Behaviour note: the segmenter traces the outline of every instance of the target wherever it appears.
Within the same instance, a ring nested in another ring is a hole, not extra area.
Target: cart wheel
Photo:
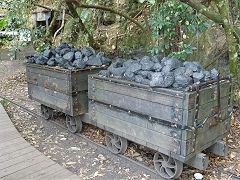
[[[106,144],[108,148],[112,153],[117,154],[122,154],[126,151],[127,147],[127,139],[124,138],[109,132],[107,132],[105,138]]]
[[[41,112],[45,120],[48,120],[52,118],[53,116],[53,109],[41,104]]]
[[[181,174],[183,169],[183,163],[179,161],[164,154],[157,152],[156,152],[153,159],[154,165],[155,168],[159,175],[164,178],[169,179],[174,179],[178,178]]]
[[[68,130],[73,133],[81,132],[82,128],[82,122],[80,116],[73,117],[68,115],[66,115],[66,122]]]

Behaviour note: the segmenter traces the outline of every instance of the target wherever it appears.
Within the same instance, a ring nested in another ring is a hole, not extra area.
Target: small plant
[[[4,96],[1,102],[2,105],[5,109],[8,108],[8,104],[6,98]]]

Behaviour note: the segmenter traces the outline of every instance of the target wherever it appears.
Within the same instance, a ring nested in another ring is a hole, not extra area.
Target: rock
[[[82,59],[83,57],[82,53],[80,52],[82,51],[76,51],[75,54],[75,59]]]
[[[102,59],[100,58],[104,57],[105,53],[104,52],[101,52],[97,53],[96,57]]]
[[[40,54],[34,54],[34,58],[36,59],[40,56],[42,55]]]
[[[66,60],[65,60],[61,57],[57,58],[55,58],[55,60],[59,66],[63,67],[66,62]]]
[[[117,68],[122,67],[124,62],[124,60],[120,58],[116,59],[116,62],[114,63],[114,67]]]
[[[102,57],[101,60],[102,64],[107,66],[111,64],[111,59],[104,57]]]
[[[72,48],[71,51],[71,52],[75,52],[73,53],[80,51],[76,48]]]
[[[135,73],[140,70],[141,70],[142,66],[141,64],[134,62],[135,63],[131,63],[131,65],[127,67],[127,71],[132,72],[130,73]]]
[[[45,58],[50,58],[52,55],[52,53],[50,49],[48,49],[43,52],[43,56],[47,57]]]
[[[101,59],[96,57],[95,55],[92,55],[88,57],[87,65],[92,66],[101,66],[102,64]]]
[[[84,69],[86,66],[86,61],[85,63],[82,59],[78,59],[74,61],[72,65],[72,66],[77,68],[78,69]]]
[[[210,80],[211,79],[211,75],[209,71],[204,70],[203,72],[204,76],[204,80],[205,82]]]
[[[151,60],[152,62],[156,63],[160,63],[163,58],[163,57],[159,55],[156,55],[152,57]]]
[[[27,63],[35,63],[35,59],[36,58],[32,57],[27,59]]]
[[[71,44],[68,44],[68,47],[72,49],[75,47]]]
[[[61,49],[68,48],[69,47],[67,43],[64,42],[60,44],[59,47]]]
[[[128,66],[129,68],[132,63],[136,63],[136,61],[131,59],[128,60],[123,63],[123,66],[128,68]]]
[[[160,72],[161,71],[163,67],[162,66],[158,61],[157,63],[155,63],[152,69],[156,72]]]
[[[63,57],[63,59],[68,60],[66,61],[72,62],[74,59],[74,52],[70,52],[66,53]]]
[[[178,74],[180,75],[175,76],[175,80],[173,84],[173,87],[178,88],[184,88],[193,83],[193,82],[192,78],[188,76],[183,74]]]
[[[218,72],[215,68],[211,70],[210,73],[211,79],[217,79],[218,73]]]
[[[172,70],[171,66],[167,66],[169,65],[165,66],[162,68],[162,72],[166,73],[164,72],[170,72]]]
[[[154,66],[154,62],[151,61],[150,57],[146,56],[145,56],[140,60],[140,64],[142,65],[142,70],[152,70],[153,66]]]
[[[198,62],[191,62],[196,65],[198,69],[198,71],[204,70],[204,69],[200,63]]]
[[[151,80],[147,79],[144,78],[141,82],[141,84],[148,85],[150,85],[150,81]]]
[[[124,78],[125,76],[126,80],[132,81],[135,80],[135,76],[134,73],[128,70],[127,69],[125,73],[124,74]]]
[[[88,57],[94,54],[92,50],[89,48],[85,46],[83,46],[81,51],[83,55]]]
[[[172,85],[174,81],[174,74],[171,72],[166,73],[160,72],[155,72],[157,73],[153,73],[152,76],[150,83],[150,86],[153,87],[168,87]]]
[[[162,64],[168,67],[167,69],[171,69],[169,70],[171,71],[178,68],[182,66],[182,64],[178,59],[174,58],[163,58],[161,62],[164,63]],[[164,72],[168,72],[170,71],[166,71]]]
[[[193,75],[193,79],[194,83],[201,82],[205,81],[204,80],[204,74],[202,72],[198,73],[199,72],[194,72]]]
[[[55,66],[56,64],[55,58],[50,58],[47,63],[47,65],[51,66]]]
[[[88,56],[86,56],[82,59],[84,60],[82,61],[87,63],[88,59],[89,60]]]
[[[72,63],[68,61],[66,61],[63,67],[66,69],[72,70],[73,68]]]
[[[142,76],[144,78],[148,78],[149,71],[143,71],[141,70],[137,72],[137,74]]]
[[[148,71],[147,78],[146,79],[152,80],[153,74],[156,72]]]
[[[60,55],[63,56],[69,52],[71,52],[71,49],[67,48],[62,49],[60,51]]]
[[[48,58],[42,55],[40,56],[35,60],[36,62],[36,64],[42,65],[46,65],[48,61]]]
[[[113,64],[108,68],[110,72],[111,73],[115,76],[120,76],[121,78],[124,74],[126,70],[126,67],[120,67],[116,68],[115,69],[114,64]]]
[[[186,68],[186,70],[184,74],[190,77],[194,76],[193,75],[193,71],[190,69]]]
[[[181,75],[182,75],[186,72],[186,68],[184,67],[180,67],[174,70],[174,75],[175,77]]]
[[[140,83],[141,83],[144,78],[140,75],[136,75],[135,78],[135,82]]]
[[[192,70],[194,72],[199,72],[199,67],[197,66],[198,65],[192,62],[187,61],[183,63],[184,67],[185,67]]]
[[[109,77],[110,75],[110,74],[109,70],[101,70],[99,73],[100,76]]]
[[[60,47],[56,47],[55,50],[57,54],[60,54],[61,48]]]

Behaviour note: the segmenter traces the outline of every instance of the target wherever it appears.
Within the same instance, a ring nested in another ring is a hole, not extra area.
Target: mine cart
[[[127,148],[127,140],[132,141],[152,149],[156,151],[153,161],[156,171],[163,177],[168,179],[177,178],[181,175],[184,163],[201,170],[206,170],[208,163],[208,151],[221,156],[226,155],[227,151],[226,143],[220,140],[229,134],[231,124],[230,123],[231,110],[229,110],[230,103],[231,77],[208,82],[191,86],[183,90],[166,88],[154,88],[133,82],[113,78],[101,77],[97,75],[90,75],[88,80],[89,108],[89,119],[83,119],[89,123],[107,131],[106,138],[106,144],[110,151],[114,153],[124,153]]]
[[[56,110],[66,114],[66,120],[68,127],[68,129],[72,132],[80,131],[82,126],[80,121],[78,120],[81,115],[88,112],[88,97],[87,93],[88,87],[88,74],[96,73],[105,68],[103,67],[95,67],[93,68],[89,67],[85,69],[81,70],[70,70],[54,67],[45,66],[34,64],[26,63],[26,69],[28,88],[28,92],[30,99],[34,100],[41,103],[41,111],[45,119],[50,119],[53,115],[53,110]]]

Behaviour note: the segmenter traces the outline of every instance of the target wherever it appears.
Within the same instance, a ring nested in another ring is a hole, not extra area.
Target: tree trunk
[[[230,73],[234,74],[235,78],[238,79],[238,61],[236,55],[235,57],[235,53],[237,53],[237,48],[234,44],[237,40],[234,35],[234,31],[233,26],[231,22],[229,6],[229,0],[215,0],[216,5],[223,20],[223,24],[224,30],[225,33],[228,46],[229,59],[230,67]]]

